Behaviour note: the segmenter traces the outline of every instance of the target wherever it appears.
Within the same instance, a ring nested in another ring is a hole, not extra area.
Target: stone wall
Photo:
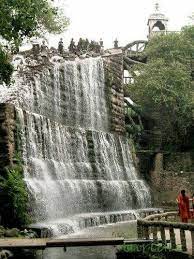
[[[0,104],[0,175],[1,175],[5,172],[5,168],[8,166],[12,166],[14,157],[15,147],[16,143],[15,138],[16,125],[15,110],[14,106],[10,104]]]
[[[191,195],[194,193],[194,175],[192,153],[186,152],[188,153],[175,153],[167,154],[157,153],[154,158],[153,168],[150,172],[149,176],[150,180],[150,185],[153,193],[154,203],[155,206],[176,206],[176,198],[181,189],[185,189],[188,194]]]
[[[119,134],[124,134],[125,132],[125,125],[124,104],[124,100],[123,79],[123,57],[122,53],[118,53],[120,54],[110,55],[104,57],[105,71],[105,75],[106,85],[108,89],[108,98],[110,114],[111,118],[110,117],[111,123],[111,132],[115,132]]]
[[[110,123],[110,128],[112,133],[125,134],[125,126],[124,103],[123,80],[123,59],[122,52],[118,54],[110,55],[108,54],[103,57],[105,70],[105,75],[107,94],[106,92],[107,100],[109,105]],[[12,165],[14,157],[15,148],[18,149],[17,145],[16,126],[17,123],[16,118],[16,114],[15,110],[14,105],[7,103],[1,103],[0,106],[0,175],[3,171],[6,166]]]

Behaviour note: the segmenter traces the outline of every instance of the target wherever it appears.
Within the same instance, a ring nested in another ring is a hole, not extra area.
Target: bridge
[[[185,252],[194,257],[194,224],[188,223],[182,223],[178,222],[178,215],[176,211],[174,212],[169,212],[158,214],[148,216],[143,219],[137,219],[137,231],[139,239],[152,240],[156,243],[161,239],[164,245],[169,238],[171,243],[168,245],[170,249],[178,249],[183,252]]]
[[[63,247],[65,251],[67,247],[96,246],[113,246],[133,244],[157,244],[161,243],[168,247],[171,250],[177,249],[181,252],[183,252],[194,257],[194,224],[188,223],[182,223],[178,222],[178,216],[176,211],[172,212],[160,213],[149,215],[145,212],[145,218],[137,220],[137,229],[138,239],[125,239],[121,237],[103,238],[66,238],[62,239],[42,238],[29,239],[15,238],[8,238],[0,239],[0,250],[3,249],[13,250],[17,248],[18,249],[32,249],[43,250],[47,248]]]
[[[128,44],[124,47],[121,48],[121,50],[123,54],[123,69],[128,71],[129,73],[129,75],[127,77],[124,73],[124,84],[127,84],[132,82],[133,78],[131,74],[130,73],[131,68],[136,64],[145,64],[147,60],[147,57],[145,53],[145,49],[147,45],[148,41],[142,40],[137,40]]]
[[[25,239],[19,238],[15,239],[11,238],[7,239],[6,238],[4,239],[0,239],[0,249],[6,249],[11,250],[16,248],[27,249],[32,249],[43,250],[47,248],[61,247],[68,248],[66,247],[96,246],[114,246],[128,244],[138,244],[151,243],[154,241],[150,240],[144,240],[146,239],[138,240],[139,239],[131,240],[126,240],[123,238],[97,238],[93,239],[81,238],[76,238],[54,239],[48,239],[50,238],[44,239],[40,238],[30,239]]]
[[[124,47],[122,49],[124,53],[125,56],[131,56],[129,57],[137,56],[141,56],[145,49],[148,42],[149,41],[141,40],[137,40],[135,41],[134,41],[128,44]]]

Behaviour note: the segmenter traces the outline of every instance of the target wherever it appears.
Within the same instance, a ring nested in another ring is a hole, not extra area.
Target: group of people
[[[177,198],[178,207],[179,211],[179,215],[181,219],[182,222],[187,223],[188,223],[188,220],[191,219],[192,215],[191,216],[192,212],[190,209],[190,199],[188,195],[186,195],[186,191],[185,190],[181,190],[181,191]],[[194,209],[194,205],[193,200],[192,198],[192,210]]]

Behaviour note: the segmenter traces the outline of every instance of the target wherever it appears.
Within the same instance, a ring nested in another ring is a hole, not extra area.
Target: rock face
[[[78,215],[87,214],[101,213],[104,218],[108,212],[147,207],[151,204],[149,191],[143,180],[139,179],[134,166],[129,144],[125,136],[124,109],[124,97],[122,85],[122,54],[113,56],[79,59],[72,61],[64,61],[63,57],[54,56],[45,64],[38,64],[37,58],[32,62],[23,62],[24,66],[15,76],[15,84],[8,88],[4,89],[4,95],[1,100],[15,105],[10,107],[11,116],[8,120],[3,117],[9,128],[6,134],[12,136],[8,142],[7,164],[11,163],[11,157],[14,150],[21,151],[24,162],[24,169],[25,181],[29,190],[33,216],[36,221],[44,221],[43,226],[51,226],[55,235],[75,231],[82,227],[77,219]],[[12,120],[19,124],[15,130],[12,125]],[[17,142],[12,132],[19,137]]]
[[[123,79],[123,58],[122,54],[119,54],[115,55],[111,55],[105,58],[105,71],[106,85],[108,86],[109,92],[109,105],[111,117],[111,132],[115,132],[119,134],[124,134],[125,132],[125,125],[124,104],[124,100]]]

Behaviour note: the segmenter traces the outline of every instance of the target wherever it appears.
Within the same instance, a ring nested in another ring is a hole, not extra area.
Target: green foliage
[[[157,128],[161,132],[162,144],[164,149],[168,149],[169,146],[180,146],[187,137],[188,131],[192,122],[192,110],[193,106],[192,102],[191,65],[192,53],[194,53],[194,27],[185,27],[180,34],[172,33],[168,35],[164,35],[153,37],[148,44],[146,51],[148,57],[148,61],[146,65],[136,65],[133,69],[133,71],[135,82],[134,84],[129,85],[129,90],[134,101],[142,107],[143,111],[155,120]]]
[[[12,42],[17,48],[25,37],[31,37],[35,35],[39,35],[46,31],[54,33],[58,33],[62,31],[67,26],[68,20],[60,14],[57,8],[52,7],[48,0],[0,0],[0,15],[1,17],[0,24],[1,29],[0,33],[3,38],[9,42]]]
[[[29,38],[33,36],[41,36],[44,32],[55,33],[60,33],[65,29],[68,24],[68,19],[61,14],[58,9],[52,6],[49,0],[0,0],[0,29],[0,35],[6,43],[8,47],[11,52],[18,52],[19,47],[25,38]],[[0,58],[0,63],[3,63],[0,67],[0,81],[4,81],[5,83],[9,83],[12,70],[13,70],[10,64],[5,63],[4,60],[5,59],[7,63],[7,52],[5,49],[1,49]],[[6,66],[3,66],[4,63]]]
[[[146,244],[146,243],[144,244],[129,244],[121,246],[121,247],[119,250],[121,253],[128,254],[128,257],[139,258],[160,259],[162,259],[167,258],[163,255],[166,253],[167,249],[167,248],[165,245],[161,244],[150,243]]]
[[[11,83],[10,82],[10,78],[13,71],[13,67],[10,63],[9,60],[9,58],[8,54],[4,51],[2,47],[0,45],[0,81],[4,81],[7,84]]]
[[[167,63],[173,62],[174,61],[178,61],[185,64],[190,64],[191,58],[193,54],[194,50],[194,43],[188,35],[192,36],[191,35],[192,32],[193,34],[193,28],[189,27],[186,28],[180,34],[176,33],[171,33],[167,35],[161,35],[153,37],[149,42],[146,48],[146,53],[148,57],[149,61],[150,59],[154,59],[162,58]]]
[[[0,180],[0,187],[7,196],[7,204],[8,208],[11,212],[13,219],[12,218],[13,224],[14,225],[26,225],[30,223],[30,221],[28,213],[27,214],[28,208],[28,194],[27,192],[25,183],[23,179],[22,167],[19,164],[12,169],[8,169],[6,177],[1,177]]]
[[[184,253],[182,253],[180,249],[172,250],[171,251],[171,247],[167,244],[157,243],[145,244],[130,244],[124,245],[120,247],[117,254],[124,258],[140,258],[159,259],[168,259],[172,258],[183,259],[183,258],[188,259],[189,257],[189,255]]]

